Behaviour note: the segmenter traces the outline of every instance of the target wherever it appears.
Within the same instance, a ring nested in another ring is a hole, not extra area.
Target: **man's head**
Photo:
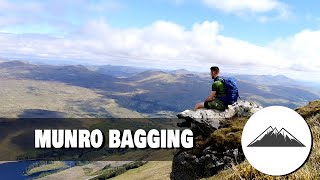
[[[216,78],[219,74],[219,68],[217,66],[213,66],[210,68],[211,72],[212,79]]]

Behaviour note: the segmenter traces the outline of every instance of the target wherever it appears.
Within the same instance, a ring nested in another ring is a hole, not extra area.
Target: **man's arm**
[[[206,102],[214,101],[213,100],[216,94],[216,91],[211,91],[210,95],[209,95],[205,101]]]

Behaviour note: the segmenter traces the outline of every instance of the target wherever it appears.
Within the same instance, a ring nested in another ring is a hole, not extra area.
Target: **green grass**
[[[96,172],[92,175],[97,175],[94,177],[90,179],[92,180],[102,180],[107,179],[118,176],[119,175],[124,173],[128,170],[137,168],[144,165],[147,162],[136,161],[138,162],[133,162],[116,167],[112,167],[109,165],[108,165],[101,170],[97,172]]]
[[[46,163],[41,163],[38,165],[33,166],[28,168],[26,172],[27,175],[31,175],[35,173],[43,172],[53,170],[61,169],[66,167],[66,164],[64,162],[60,161],[52,161],[54,162]]]
[[[195,138],[195,147],[191,150],[189,151],[193,151],[191,153],[196,155],[200,155],[204,149],[205,148],[212,145],[218,150],[224,151],[228,149],[233,149],[242,147],[241,146],[241,134],[244,126],[248,119],[249,118],[242,118],[234,117],[236,118],[229,119],[221,122],[220,126],[221,126],[218,130],[214,131],[208,138],[200,136]]]
[[[113,178],[111,179],[114,180],[121,180],[128,179],[137,180],[141,179],[156,180],[161,180],[170,179],[171,168],[172,162],[170,161],[151,161],[146,164],[138,168],[132,169],[120,175]]]

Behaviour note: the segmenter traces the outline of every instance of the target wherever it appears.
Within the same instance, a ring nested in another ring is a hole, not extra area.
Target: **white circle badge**
[[[311,132],[307,123],[298,113],[291,109],[281,106],[270,106],[258,111],[250,117],[243,129],[241,143],[246,158],[253,167],[262,172],[269,175],[285,175],[293,172],[303,165],[309,155],[312,144],[312,139]]]

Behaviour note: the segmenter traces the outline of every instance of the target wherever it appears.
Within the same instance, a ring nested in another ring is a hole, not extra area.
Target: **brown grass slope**
[[[1,117],[12,118],[23,116],[23,117],[37,115],[36,110],[40,111],[57,112],[64,115],[66,117],[89,117],[93,114],[102,114],[114,117],[144,117],[139,113],[119,106],[114,99],[102,95],[98,90],[65,84],[66,83],[47,81],[42,81],[23,79],[15,79],[1,78],[0,76],[0,88],[1,86],[0,97],[1,102],[0,111]],[[48,117],[48,115],[44,115],[44,117]]]

